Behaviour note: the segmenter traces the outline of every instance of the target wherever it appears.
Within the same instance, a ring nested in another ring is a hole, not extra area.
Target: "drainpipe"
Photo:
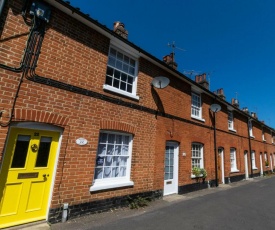
[[[249,146],[250,160],[251,175],[251,178],[253,178],[253,172],[252,157],[251,142],[250,131],[249,124],[251,121],[251,120],[248,116],[248,121],[247,125],[248,129],[248,140],[249,144],[248,142]]]
[[[68,208],[69,204],[68,203],[64,203],[63,205],[62,218],[62,223],[66,222],[68,218]]]
[[[0,18],[1,18],[4,7],[7,0],[0,0]]]

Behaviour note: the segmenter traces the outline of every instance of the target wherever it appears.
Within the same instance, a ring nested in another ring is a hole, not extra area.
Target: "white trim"
[[[231,172],[232,173],[236,173],[240,171],[237,169],[231,169],[230,173]]]
[[[103,89],[113,92],[123,95],[127,97],[133,98],[134,99],[139,100],[139,96],[134,95],[125,91],[119,89],[106,84],[104,84],[103,87]]]
[[[123,187],[134,186],[134,182],[132,181],[116,181],[118,182],[114,182],[109,184],[104,183],[106,184],[96,184],[91,186],[90,188],[90,192],[96,191],[109,189]]]
[[[205,119],[195,116],[191,114],[191,118],[204,122],[205,122]]]
[[[234,129],[229,128],[228,130],[236,133],[237,131]]]

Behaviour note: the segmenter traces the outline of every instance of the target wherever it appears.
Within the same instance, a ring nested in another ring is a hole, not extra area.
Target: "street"
[[[149,230],[153,229],[162,230],[194,230],[224,230],[235,229],[240,230],[275,229],[275,217],[274,213],[275,201],[274,197],[275,191],[275,176],[252,179],[248,181],[243,181],[226,185],[222,185],[218,187],[183,195],[175,195],[168,197],[163,200],[150,203],[148,208],[135,210],[120,210],[73,219],[65,223],[60,223],[52,225],[51,230],[64,229],[121,230]]]

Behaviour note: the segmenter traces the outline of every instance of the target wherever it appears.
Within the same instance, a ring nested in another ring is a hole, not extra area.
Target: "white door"
[[[262,158],[262,154],[260,154],[260,173],[262,177],[263,173],[263,166],[262,163],[263,165]]]
[[[224,155],[223,148],[218,148],[218,155],[219,159],[218,166],[219,182],[220,183],[224,184],[225,183],[224,176]]]
[[[245,179],[248,179],[249,178],[248,169],[248,156],[246,155],[248,155],[246,151],[244,155],[245,170]]]
[[[178,148],[178,144],[173,142],[167,142],[166,144],[165,157],[165,163],[164,182],[164,190],[163,195],[167,195],[171,194],[178,193]]]

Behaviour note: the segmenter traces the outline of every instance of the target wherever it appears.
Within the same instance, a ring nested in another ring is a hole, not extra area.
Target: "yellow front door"
[[[58,132],[34,130],[11,127],[10,133],[0,173],[0,228],[12,226],[40,220],[45,220],[46,218],[51,182],[53,178],[53,169],[58,146],[59,134]]]

